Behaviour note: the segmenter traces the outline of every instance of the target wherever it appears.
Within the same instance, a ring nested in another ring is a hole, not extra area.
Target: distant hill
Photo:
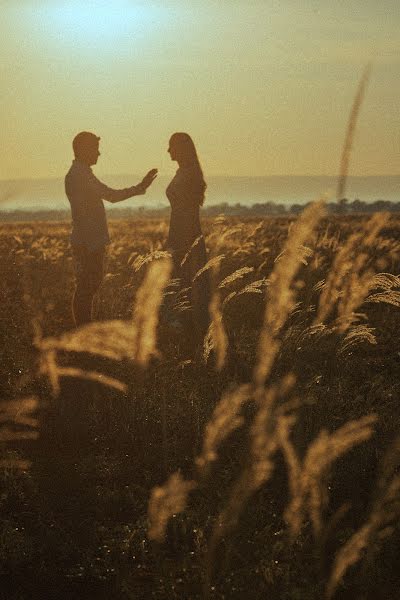
[[[266,203],[256,203],[250,206],[244,206],[239,203],[233,204],[224,203],[202,207],[202,214],[207,217],[213,217],[220,214],[224,214],[228,216],[257,217],[292,215],[294,216],[302,212],[307,205],[296,203],[291,205],[270,202]],[[381,200],[368,203],[357,200],[350,202],[346,201],[341,203],[333,202],[326,204],[328,213],[342,215],[367,214],[380,211],[395,212],[400,212],[400,202],[393,202]],[[17,210],[0,210],[0,222],[56,221],[71,221],[71,215],[69,210]],[[150,218],[161,217],[167,218],[169,214],[169,207],[158,208],[128,207],[113,207],[108,210],[109,219]]]
[[[329,176],[312,177],[308,176],[227,177],[223,176],[206,177],[208,186],[206,200],[206,207],[226,203],[231,206],[237,204],[249,207],[258,203],[276,203],[288,206],[297,203],[302,204],[316,199],[325,194],[334,198],[336,187],[336,178]],[[34,211],[39,209],[52,210],[68,209],[69,205],[64,192],[63,178],[51,179],[0,181],[0,210],[13,210],[20,209]],[[347,196],[351,200],[359,199],[364,202],[373,202],[380,199],[396,202],[400,201],[400,176],[373,176],[369,177],[348,177]],[[165,191],[171,176],[159,176],[146,195],[125,201],[124,206],[128,207],[141,206],[158,210],[168,206]],[[122,175],[118,176],[102,176],[101,179],[110,186],[119,188],[128,186],[140,180],[139,176]]]

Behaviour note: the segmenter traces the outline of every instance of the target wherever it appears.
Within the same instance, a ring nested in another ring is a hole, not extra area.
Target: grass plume
[[[304,252],[300,250],[305,247],[306,240],[310,238],[316,226],[324,214],[324,207],[321,201],[308,206],[293,225],[284,246],[283,253],[286,259],[275,262],[273,270],[270,276],[266,293],[266,301],[263,326],[261,330],[257,354],[257,361],[254,371],[253,378],[257,386],[262,386],[267,378],[280,345],[279,334],[288,317],[296,305],[296,291],[294,287],[295,278],[304,259]]]
[[[346,190],[346,186],[349,167],[350,159],[354,138],[356,126],[360,110],[365,94],[371,71],[371,65],[369,64],[365,69],[360,80],[353,103],[350,114],[340,161],[340,166],[338,183],[337,188],[337,200],[339,201],[343,200]]]
[[[163,541],[169,519],[176,514],[182,512],[186,506],[188,495],[196,486],[195,481],[188,481],[184,480],[180,473],[174,473],[164,485],[165,486],[153,488],[149,502],[148,513],[149,524],[148,535],[149,539],[159,542]]]

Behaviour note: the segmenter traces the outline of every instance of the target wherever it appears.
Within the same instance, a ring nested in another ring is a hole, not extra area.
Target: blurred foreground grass
[[[258,337],[264,314],[264,287],[253,282],[266,282],[277,262],[286,260],[281,251],[294,221],[290,218],[244,219],[219,217],[205,222],[204,233],[212,256],[219,257],[219,271],[213,275],[215,288],[234,272],[248,266],[241,276],[218,288],[229,346],[225,367],[217,373],[212,361],[189,360],[180,330],[161,320],[157,342],[161,355],[144,370],[126,360],[118,362],[81,353],[59,353],[62,363],[100,372],[124,382],[128,392],[121,393],[103,385],[74,378],[62,379],[61,392],[55,399],[46,377],[38,375],[39,352],[32,344],[35,335],[58,336],[71,329],[70,302],[74,285],[66,223],[5,224],[0,226],[1,315],[1,396],[3,403],[31,396],[38,401],[39,438],[3,442],[4,465],[0,477],[0,573],[3,598],[203,598],[208,546],[215,519],[248,458],[247,434],[255,409],[251,404],[243,407],[243,424],[220,445],[217,464],[205,484],[193,491],[187,509],[170,520],[163,545],[148,540],[148,502],[153,486],[161,486],[175,470],[189,480],[194,476],[194,460],[201,452],[204,429],[222,393],[250,380],[256,360]],[[305,524],[294,541],[290,540],[284,516],[290,497],[285,456],[278,451],[271,480],[257,490],[242,511],[237,527],[222,539],[213,556],[213,578],[208,591],[211,598],[323,599],[336,552],[367,519],[377,491],[381,461],[400,431],[398,409],[400,380],[398,333],[400,320],[395,281],[386,296],[358,305],[354,319],[344,330],[334,326],[341,308],[333,304],[324,321],[324,332],[312,329],[335,258],[352,235],[366,226],[366,216],[323,218],[302,256],[303,263],[296,281],[297,302],[279,334],[280,347],[268,382],[273,385],[289,372],[296,377],[293,401],[298,403],[293,442],[301,458],[323,427],[332,432],[348,421],[374,413],[378,417],[373,437],[335,461],[326,482],[329,499],[324,516],[324,534],[316,542],[310,522]],[[107,274],[95,307],[99,320],[128,319],[147,267],[146,260],[162,249],[167,234],[167,222],[156,218],[130,221],[112,221]],[[399,586],[399,529],[391,522],[367,553],[347,573],[337,598],[397,598]],[[400,218],[393,215],[367,250],[363,272],[397,275],[400,255]],[[360,252],[360,241],[347,260],[355,263]],[[31,463],[30,468],[17,468],[22,459]]]

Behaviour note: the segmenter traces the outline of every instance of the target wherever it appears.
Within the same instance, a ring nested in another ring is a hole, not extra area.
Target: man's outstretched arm
[[[112,203],[116,203],[137,195],[143,195],[157,176],[157,169],[153,169],[146,174],[146,175],[138,185],[127,188],[117,190],[109,187],[98,179],[93,173],[88,180],[89,189],[99,197]]]

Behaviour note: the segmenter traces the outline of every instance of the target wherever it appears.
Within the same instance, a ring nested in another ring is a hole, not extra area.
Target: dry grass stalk
[[[368,553],[373,553],[374,543],[379,537],[383,538],[391,533],[390,525],[400,517],[400,475],[396,474],[398,470],[400,455],[400,439],[398,439],[386,458],[382,474],[378,482],[376,498],[367,522],[357,531],[348,540],[337,552],[327,586],[326,595],[328,599],[332,598],[336,590],[349,568],[354,565],[364,556],[368,557]]]
[[[42,348],[42,351],[40,359],[39,374],[48,376],[49,380],[52,390],[54,396],[57,396],[60,392],[60,385],[58,371],[57,359],[56,350],[51,347],[47,348]]]
[[[59,378],[60,374],[71,376],[72,370],[61,372],[56,360],[56,352],[60,350],[71,352],[83,352],[115,360],[134,360],[142,366],[146,366],[151,357],[157,354],[156,343],[156,332],[158,321],[158,315],[163,296],[163,291],[168,281],[172,266],[171,258],[164,258],[151,264],[143,283],[138,291],[132,321],[115,320],[103,322],[94,322],[72,331],[66,333],[57,338],[37,338],[35,344],[42,351],[41,364],[41,373],[46,373],[49,377],[54,393],[59,394]],[[101,374],[83,372],[78,369],[80,377],[99,381],[118,389],[125,389],[124,384],[114,379]]]
[[[211,321],[209,328],[204,340],[204,349],[203,354],[206,361],[207,361],[212,350],[214,350],[216,359],[216,367],[217,371],[221,371],[225,363],[229,343],[223,322],[223,315],[221,309],[220,297],[218,292],[214,292],[210,301],[209,310]]]
[[[203,235],[199,235],[194,241],[188,251],[185,255],[180,264],[181,267],[186,263],[190,256],[193,250],[203,238]]]
[[[237,293],[238,296],[244,294],[250,293],[254,293],[258,294],[263,293],[263,289],[269,285],[269,279],[265,278],[262,279],[254,281],[249,284],[245,286],[240,290]]]
[[[37,397],[29,397],[16,400],[0,402],[0,442],[16,441],[23,439],[37,439],[38,435],[38,419],[33,416],[37,411],[39,406]]]
[[[206,563],[205,594],[207,598],[212,578],[215,561],[215,552],[222,538],[236,526],[244,506],[255,492],[271,478],[275,466],[274,459],[278,446],[278,442],[276,434],[276,422],[274,410],[277,401],[289,392],[294,383],[294,377],[288,376],[278,386],[273,386],[262,392],[253,388],[253,393],[257,393],[258,410],[249,431],[250,439],[250,450],[247,463],[240,476],[232,487],[227,503],[216,519],[209,542]]]
[[[132,359],[133,352],[136,342],[136,331],[133,325],[132,321],[112,320],[101,322],[94,322],[77,329],[68,332],[57,338],[46,338],[38,342],[37,345],[43,352],[59,350],[71,352],[81,352],[88,353],[114,360],[127,360]]]
[[[365,325],[358,325],[350,328],[341,342],[338,351],[339,354],[343,354],[347,353],[355,347],[361,344],[367,343],[375,345],[378,343],[374,334],[374,329]]]
[[[264,278],[263,279],[251,282],[238,291],[233,291],[225,297],[223,303],[222,302],[223,308],[227,304],[234,298],[244,294],[262,294],[264,289],[268,284],[268,279]]]
[[[132,266],[135,272],[138,272],[143,266],[156,260],[156,261],[164,259],[169,259],[171,256],[170,252],[166,251],[157,250],[144,255],[138,255],[133,262]]]
[[[177,285],[170,288],[170,285],[168,285],[168,291],[164,292],[164,297],[168,296],[168,295],[172,297],[172,307],[173,311],[179,312],[183,312],[192,310],[191,302],[189,300],[191,290],[191,286],[182,288],[181,285],[181,280],[177,279],[174,279],[173,282],[177,281]]]
[[[343,578],[348,569],[359,561],[369,542],[372,530],[372,524],[368,523],[360,528],[339,550],[336,556],[327,587],[326,594],[328,599],[332,598],[340,582]]]
[[[159,310],[163,297],[163,292],[168,282],[172,268],[172,262],[170,258],[165,258],[152,264],[148,271],[145,279],[137,294],[135,306],[133,313],[133,325],[136,332],[136,341],[134,353],[134,360],[142,366],[147,366],[151,357],[157,355],[156,340],[156,333],[158,322]]]
[[[251,388],[248,384],[240,386],[231,392],[225,393],[215,408],[211,418],[206,426],[203,440],[202,451],[196,462],[201,475],[205,474],[209,466],[216,460],[219,447],[228,437],[231,433],[243,424],[243,418],[240,414],[243,406],[251,397]]]
[[[193,278],[193,282],[209,269],[218,269],[221,263],[225,258],[225,256],[223,255],[217,255],[208,260],[206,264],[199,270],[196,273]]]
[[[374,414],[347,423],[336,431],[330,434],[325,430],[321,430],[317,437],[308,448],[299,474],[298,468],[293,469],[293,465],[298,463],[298,459],[294,462],[291,455],[295,453],[293,446],[289,455],[285,447],[289,442],[288,437],[284,435],[282,448],[286,459],[290,458],[288,463],[289,473],[296,472],[296,476],[292,479],[293,489],[297,488],[285,512],[285,518],[291,529],[293,537],[298,536],[307,512],[312,523],[315,536],[319,536],[322,529],[322,514],[327,502],[327,488],[326,479],[330,468],[335,461],[353,447],[369,439],[373,433],[373,425],[376,421]],[[282,430],[280,440],[282,444]]]
[[[0,426],[0,442],[5,442],[25,440],[36,440],[39,435],[39,431],[32,431],[22,430],[16,431],[14,428],[6,426]]]
[[[195,481],[185,481],[179,473],[174,473],[169,479],[164,486],[153,488],[149,503],[148,512],[149,524],[148,535],[149,539],[160,542],[164,540],[167,525],[170,518],[176,514],[181,512],[185,509],[189,493],[196,487]]]
[[[389,304],[393,306],[400,307],[400,291],[393,291],[387,292],[382,292],[374,294],[368,296],[365,302],[368,303],[384,303]]]
[[[212,554],[222,537],[235,526],[245,503],[258,489],[270,479],[274,469],[274,456],[278,446],[276,432],[276,421],[274,408],[278,400],[282,400],[290,391],[295,383],[293,375],[288,375],[278,385],[272,386],[261,393],[253,388],[253,393],[257,392],[258,409],[249,432],[249,454],[247,464],[238,480],[234,485],[225,508],[217,518],[210,541],[210,553]]]
[[[44,345],[48,345],[47,349],[43,350],[41,357],[40,374],[47,375],[49,379],[54,397],[60,394],[60,377],[67,377],[78,378],[99,383],[123,392],[127,392],[127,387],[124,383],[117,379],[96,371],[86,371],[78,367],[66,367],[58,365],[57,360],[57,349],[91,352],[96,353],[96,349],[93,345],[93,339],[87,341],[91,342],[86,346],[77,344],[77,339],[67,340],[65,345],[63,345],[63,340],[51,339],[50,338],[43,341]],[[48,349],[53,342],[54,346]]]
[[[275,420],[273,410],[275,404],[278,398],[281,394],[281,390],[275,386],[266,391],[261,405],[260,405],[250,429],[250,452],[251,462],[249,468],[249,494],[253,493],[269,480],[272,474],[274,467],[273,458],[277,448],[277,442],[275,428]]]
[[[234,527],[244,505],[254,492],[270,478],[274,468],[273,457],[278,447],[274,429],[275,425],[274,406],[278,399],[286,395],[294,384],[294,377],[288,376],[277,386],[269,388],[263,395],[262,402],[259,397],[259,408],[250,429],[250,453],[247,466],[233,488],[225,508],[217,518],[209,545],[209,557],[213,554],[221,538]],[[216,460],[219,447],[233,431],[244,424],[240,412],[245,402],[251,399],[254,390],[252,385],[244,385],[223,396],[206,428],[201,455],[196,460],[200,477],[207,476],[209,466]],[[149,538],[162,541],[168,520],[172,515],[184,509],[187,494],[199,484],[194,481],[184,481],[179,474],[174,474],[163,488],[154,488],[149,507],[150,523]]]
[[[315,325],[311,325],[304,328],[299,337],[299,342],[308,343],[306,344],[313,343],[320,340],[324,337],[332,333],[331,329],[323,324],[319,324]]]
[[[371,289],[378,289],[386,291],[391,291],[395,288],[400,288],[400,276],[389,273],[378,273],[374,275],[371,281]]]
[[[353,258],[351,271],[344,284],[344,288],[338,302],[338,319],[340,323],[339,330],[345,330],[346,323],[351,324],[353,315],[357,309],[364,301],[369,292],[374,272],[368,265],[368,251],[361,251]],[[373,216],[368,223],[365,230],[366,236],[364,242],[366,249],[370,248],[376,241],[382,228],[385,226],[389,218],[388,214],[381,213]]]
[[[337,313],[338,330],[344,332],[354,321],[356,317],[355,311],[364,301],[374,281],[374,273],[368,265],[370,248],[377,242],[379,234],[388,221],[390,215],[383,213],[377,213],[371,217],[364,228],[350,236],[336,254],[334,261],[322,290],[314,323],[322,323],[334,315],[335,309]]]
[[[317,202],[307,207],[291,228],[283,250],[286,259],[276,262],[270,277],[266,297],[266,305],[263,326],[260,335],[257,356],[257,363],[254,370],[253,376],[256,386],[262,386],[267,378],[280,346],[279,334],[288,317],[296,305],[296,291],[294,287],[295,278],[304,259],[304,255],[299,249],[304,248],[305,241],[311,236],[316,226],[324,214],[323,202]]]
[[[8,456],[10,457],[0,459],[0,469],[13,472],[16,471],[20,471],[24,472],[28,471],[32,463],[29,460],[23,459],[18,456]]]
[[[207,245],[213,248],[214,252],[217,253],[225,246],[227,246],[227,241],[229,237],[231,237],[237,233],[241,233],[243,229],[242,225],[225,225],[226,219],[225,217],[219,219],[218,217],[214,221],[213,225],[213,229],[209,235],[207,239]]]
[[[283,453],[288,471],[288,481],[291,498],[294,498],[299,493],[301,477],[301,463],[296,451],[290,439],[290,435],[297,420],[296,415],[283,415],[278,417],[276,431],[278,443]]]
[[[244,240],[244,243],[249,242],[247,241],[252,241],[258,232],[262,230],[265,226],[265,221],[261,219],[248,234]]]
[[[337,200],[342,200],[345,194],[347,178],[348,174],[350,157],[353,143],[356,125],[360,109],[366,90],[367,85],[370,77],[371,65],[367,65],[361,78],[354,100],[350,114],[340,162],[340,172],[337,189]]]
[[[215,227],[218,227],[226,224],[227,222],[227,216],[221,213],[214,218],[212,225],[213,229]]]
[[[366,299],[364,303],[378,303],[383,302],[398,307],[400,306],[400,291],[397,290],[400,288],[400,277],[387,273],[378,273],[371,279],[370,290],[382,290],[369,295]]]
[[[331,231],[331,227],[329,223],[328,223],[324,231],[320,233],[320,234],[315,245],[316,250],[330,250],[331,252],[335,252],[339,246],[340,242],[340,231],[334,232]]]
[[[70,377],[95,382],[117,390],[124,393],[128,390],[127,385],[117,379],[96,371],[86,371],[82,369],[78,368],[70,367],[62,367],[58,366],[57,369],[59,377]]]
[[[201,455],[197,458],[196,462],[199,469],[199,476],[204,477],[207,473],[209,466],[216,460],[219,447],[230,434],[242,424],[242,419],[239,413],[244,403],[250,399],[251,389],[250,385],[243,385],[232,392],[224,395],[215,410],[211,419],[206,428]],[[149,505],[149,529],[148,534],[149,538],[161,542],[164,538],[168,520],[175,514],[184,510],[188,494],[199,484],[195,481],[185,481],[179,473],[174,473],[164,486],[153,488]]]
[[[332,313],[342,292],[343,283],[348,275],[352,268],[352,260],[362,239],[362,231],[350,236],[335,256],[335,259],[323,286],[319,301],[318,310],[315,321],[316,324],[325,322]]]
[[[245,266],[233,272],[222,280],[218,286],[220,290],[221,289],[240,279],[241,279],[246,275],[252,272],[254,272],[254,267],[249,267]]]
[[[301,258],[300,259],[302,264],[306,266],[310,263],[307,259],[311,258],[313,256],[314,252],[312,249],[304,245],[300,245],[296,250],[296,254],[297,252]],[[286,254],[287,250],[286,246],[275,259],[274,263],[278,262],[284,258]]]
[[[240,243],[236,245],[236,247],[232,244],[230,249],[233,257],[242,257],[249,256],[250,254],[255,252],[260,253],[260,248],[258,244],[257,236],[258,232],[262,230],[265,226],[265,222],[261,221],[255,225],[246,236],[245,238],[240,240]],[[269,249],[264,247],[261,253],[268,253]],[[219,239],[217,243],[220,243]]]

